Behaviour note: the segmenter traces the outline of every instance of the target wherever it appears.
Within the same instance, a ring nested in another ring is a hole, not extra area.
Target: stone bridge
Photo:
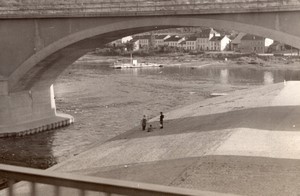
[[[153,30],[177,27],[185,27],[204,26],[239,31],[266,37],[300,48],[300,0],[167,0],[161,1],[155,0],[58,0],[51,2],[44,0],[0,0],[0,131],[0,136],[22,135],[51,129],[68,124],[73,122],[73,118],[67,115],[57,114],[52,84],[61,72],[85,53],[112,41],[125,36]]]

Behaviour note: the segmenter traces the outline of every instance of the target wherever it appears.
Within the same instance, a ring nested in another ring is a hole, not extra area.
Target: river
[[[105,57],[101,61],[91,62],[80,61],[75,63],[62,73],[54,85],[56,102],[58,111],[70,114],[75,117],[75,123],[71,126],[34,135],[17,138],[0,138],[0,162],[10,164],[40,168],[46,168],[78,154],[128,130],[139,125],[143,114],[148,118],[156,117],[162,111],[166,113],[171,110],[209,98],[211,93],[227,93],[241,89],[250,89],[258,86],[281,82],[285,80],[300,80],[300,71],[269,69],[260,69],[248,67],[236,67],[216,66],[212,65],[203,67],[184,66],[180,64],[160,68],[126,69],[111,69]]]

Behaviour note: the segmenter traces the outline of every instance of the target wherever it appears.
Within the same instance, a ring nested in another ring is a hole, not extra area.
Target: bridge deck
[[[300,2],[296,0],[288,0],[284,1],[280,0],[225,0],[166,0],[162,1],[154,0],[131,0],[127,1],[117,0],[86,0],[88,1],[79,0],[65,1],[61,0],[53,2],[43,2],[30,0],[17,2],[10,0],[0,0],[0,18],[38,18],[61,17],[88,17],[123,16],[133,16],[156,15],[168,15],[207,14],[234,13],[263,12],[286,11],[291,11],[300,10]]]

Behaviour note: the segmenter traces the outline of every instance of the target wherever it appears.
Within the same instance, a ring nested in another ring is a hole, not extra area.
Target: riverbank
[[[197,68],[205,66],[223,67],[232,68],[240,67],[258,69],[265,69],[296,70],[300,70],[300,60],[299,56],[274,56],[251,54],[227,53],[211,52],[207,52],[209,53],[191,55],[184,53],[177,53],[163,54],[151,56],[135,56],[134,59],[136,59],[140,62],[146,62],[162,64],[164,66],[176,66],[180,65],[184,66]],[[119,56],[101,56],[89,54],[82,57],[78,62],[100,62],[104,59],[111,63],[115,62],[116,60],[129,63],[130,59],[129,57]]]
[[[99,145],[117,136],[122,134],[131,128],[139,125],[142,115],[146,114],[148,118],[152,118],[158,115],[160,111],[167,113],[178,108],[198,102],[210,98],[210,94],[215,92],[228,94],[244,89],[245,91],[257,88],[262,83],[250,83],[242,81],[235,84],[227,83],[220,83],[220,77],[214,78],[210,72],[204,72],[208,77],[202,75],[203,79],[199,80],[199,76],[191,77],[191,75],[181,75],[181,72],[172,72],[168,75],[165,75],[166,70],[158,70],[153,74],[146,74],[145,72],[137,73],[131,70],[123,71],[116,71],[106,68],[115,58],[104,57],[95,59],[88,57],[91,59],[76,62],[63,72],[54,87],[55,91],[57,108],[60,111],[70,114],[75,117],[75,124],[63,129],[47,132],[25,137],[0,139],[0,162],[4,163],[45,169],[51,166],[69,159],[91,148],[96,145]],[[204,65],[207,61],[191,61],[191,69],[194,73],[192,66],[197,65]],[[166,56],[161,61],[176,63],[176,57],[171,61]],[[220,63],[211,61],[208,67],[212,66],[224,66]],[[218,70],[216,74],[221,74]],[[248,76],[248,71],[244,73]],[[258,99],[253,96],[253,100]],[[239,106],[235,106],[237,110]],[[219,110],[222,108],[214,108]]]
[[[249,90],[241,90],[233,92],[225,96],[208,99],[165,113],[166,119],[164,129],[160,130],[156,116],[151,122],[154,127],[154,132],[145,132],[138,126],[103,143],[97,145],[85,152],[49,169],[55,171],[111,178],[189,188],[226,193],[249,195],[297,195],[300,191],[299,185],[300,179],[300,123],[299,119],[300,109],[300,99],[292,99],[300,97],[300,82],[287,82],[286,84],[282,83],[270,85]]]
[[[191,188],[211,191],[250,195],[293,195],[300,192],[299,185],[300,177],[300,144],[300,122],[298,117],[300,113],[300,99],[294,100],[293,97],[299,97],[300,82],[289,82],[285,84],[276,84],[251,90],[243,90],[234,92],[227,96],[209,99],[166,113],[166,122],[163,130],[158,129],[157,117],[153,119],[154,131],[149,133],[142,131],[137,127],[67,161],[51,169],[51,170],[136,181]],[[286,96],[288,92],[294,95]]]
[[[217,82],[210,78],[202,80],[198,80],[180,75],[180,73],[167,75],[159,72],[155,74],[143,74],[137,75],[130,70],[123,72],[114,72],[114,70],[108,68],[108,62],[113,62],[116,57],[104,57],[86,56],[76,62],[63,72],[54,85],[57,110],[74,116],[75,120],[74,124],[66,128],[44,132],[32,136],[28,136],[12,138],[0,138],[0,162],[3,163],[44,169],[63,161],[84,151],[95,144],[104,142],[109,139],[114,137],[135,126],[139,125],[141,117],[145,114],[149,118],[153,118],[161,111],[166,112],[205,99],[209,98],[211,93],[215,92],[226,93],[241,89],[251,89],[257,85],[240,84],[236,85],[224,84]],[[167,57],[161,60],[167,62]],[[173,62],[175,64],[175,58]]]
[[[64,160],[83,151],[94,143],[103,142],[138,124],[141,116],[145,114],[149,119],[155,116],[161,111],[165,112],[209,98],[212,93],[227,93],[242,89],[251,89],[262,84],[248,83],[243,77],[251,78],[261,73],[253,73],[250,77],[247,71],[241,78],[237,78],[237,84],[228,83],[226,79],[214,78],[211,72],[203,72],[206,76],[202,74],[200,80],[190,74],[186,75],[179,73],[164,75],[164,68],[153,74],[146,75],[142,72],[139,76],[130,69],[124,72],[113,72],[105,67],[122,57],[103,57],[86,55],[72,65],[66,70],[62,74],[58,79],[55,85],[56,102],[58,111],[69,114],[75,117],[75,124],[67,128],[38,134],[33,137],[27,136],[19,138],[0,139],[0,162],[5,163],[40,168],[46,168]],[[221,67],[225,69],[236,67],[241,67],[255,69],[264,69],[256,64],[244,63],[240,65],[235,60],[233,64],[230,60],[218,60],[211,58],[205,58],[200,55],[188,55],[186,56],[173,54],[167,56],[139,58],[140,62],[145,61],[162,63],[166,66],[175,66],[189,67],[192,71],[201,73],[203,68],[210,68]],[[231,74],[237,75],[237,73],[224,72],[225,76]],[[288,67],[293,67],[297,71],[297,66],[295,62],[295,67],[288,63]],[[72,138],[68,137],[70,133],[74,136]],[[34,150],[27,145],[34,146]],[[124,60],[129,60],[123,56]],[[282,65],[281,69],[286,68]]]

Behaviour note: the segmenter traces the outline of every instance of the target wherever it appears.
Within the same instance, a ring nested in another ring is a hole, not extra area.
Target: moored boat
[[[156,67],[163,67],[163,65],[154,63],[137,63],[137,60],[133,60],[132,63],[114,63],[111,67],[115,69],[131,68],[141,68]]]

